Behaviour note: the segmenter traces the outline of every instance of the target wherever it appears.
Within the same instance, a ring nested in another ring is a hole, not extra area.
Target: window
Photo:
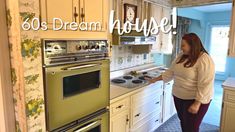
[[[218,73],[223,73],[225,72],[226,62],[228,48],[229,36],[228,38],[229,32],[229,26],[227,25],[222,25],[218,26],[212,26],[211,33],[211,39],[210,50],[210,54],[212,57],[214,61],[215,65],[215,71]]]

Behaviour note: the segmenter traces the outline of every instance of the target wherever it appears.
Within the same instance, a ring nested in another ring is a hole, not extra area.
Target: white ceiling
[[[193,9],[203,12],[216,12],[227,11],[231,11],[232,9],[232,3],[224,3],[222,4],[207,5],[203,6],[192,7]]]

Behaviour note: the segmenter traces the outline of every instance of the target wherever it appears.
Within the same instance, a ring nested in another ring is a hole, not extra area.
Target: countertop
[[[163,81],[158,81],[158,82],[150,84],[146,84],[139,87],[133,88],[127,88],[119,86],[113,85],[111,83],[110,88],[110,103],[120,100],[121,98],[125,98],[127,96],[131,95],[140,91],[146,88],[149,88],[149,86],[152,87],[149,85],[155,85],[161,83],[163,86]]]
[[[222,84],[223,88],[235,90],[235,78],[229,77],[231,78],[226,79],[226,81]]]
[[[148,84],[140,86],[141,87],[131,88],[127,88],[115,85],[112,85],[111,83],[110,88],[110,100],[111,100],[118,97],[131,92],[145,88]]]

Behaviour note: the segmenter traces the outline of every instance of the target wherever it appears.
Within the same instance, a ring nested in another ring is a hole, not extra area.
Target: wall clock
[[[124,4],[124,24],[127,20],[128,21],[134,24],[135,24],[135,23],[137,16],[137,6],[135,5],[128,4]]]

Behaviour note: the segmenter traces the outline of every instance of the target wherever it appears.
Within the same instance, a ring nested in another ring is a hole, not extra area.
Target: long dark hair
[[[177,64],[182,63],[186,60],[188,60],[184,63],[184,67],[188,67],[187,68],[194,66],[194,65],[197,61],[200,56],[201,52],[207,53],[208,55],[208,53],[205,49],[199,37],[194,33],[187,33],[189,34],[185,34],[182,38],[182,40],[184,40],[189,44],[190,48],[190,53],[187,55],[183,54],[180,58],[178,62],[177,60]]]

